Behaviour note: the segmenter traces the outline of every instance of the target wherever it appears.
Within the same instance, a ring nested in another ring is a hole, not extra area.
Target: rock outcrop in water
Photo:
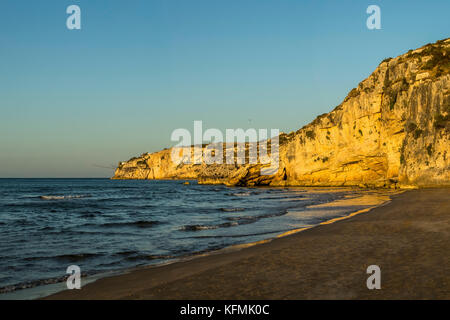
[[[317,117],[314,121],[295,132],[280,135],[279,170],[274,176],[260,176],[260,165],[225,165],[185,164],[177,165],[171,161],[171,149],[141,156],[119,164],[113,179],[196,179],[201,183],[223,183],[228,185],[315,186],[417,187],[440,186],[450,186],[449,154],[450,116],[450,38],[408,52],[398,57],[385,59],[370,76],[353,89],[339,106],[329,113]]]

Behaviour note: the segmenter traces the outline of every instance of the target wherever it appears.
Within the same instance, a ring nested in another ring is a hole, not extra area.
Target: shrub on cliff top
[[[344,98],[344,102],[345,102],[351,98],[356,97],[359,95],[359,92],[357,88],[353,88],[349,93],[345,99]]]
[[[315,118],[311,123],[311,125],[316,125],[320,123],[321,119],[327,116],[328,114],[326,113],[324,113],[320,115]]]
[[[439,45],[432,45],[423,50],[420,55],[432,56],[426,63],[421,66],[421,69],[424,70],[434,71],[436,77],[440,76],[440,75],[449,73],[450,69],[450,51],[444,47]]]
[[[315,139],[315,135],[314,131],[306,131],[305,135],[306,133],[306,135],[309,139],[313,140]]]
[[[290,141],[295,137],[295,132],[290,132],[289,134],[283,133],[282,132],[279,136],[279,144],[282,145],[289,142]]]

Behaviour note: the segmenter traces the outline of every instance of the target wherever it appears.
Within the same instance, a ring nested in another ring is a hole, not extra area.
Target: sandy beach
[[[366,212],[333,223],[321,225],[298,233],[246,248],[196,258],[163,266],[143,268],[126,274],[101,279],[85,286],[80,290],[68,290],[50,296],[45,299],[450,299],[450,189],[418,189],[394,195],[391,202]],[[381,290],[368,290],[366,286],[367,275],[366,268],[370,265],[378,265],[381,269]]]

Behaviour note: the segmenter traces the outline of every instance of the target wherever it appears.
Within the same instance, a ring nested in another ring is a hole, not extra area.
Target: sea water
[[[0,299],[7,293],[65,281],[67,266],[78,265],[84,277],[147,265],[163,263],[179,258],[214,251],[227,247],[269,239],[298,228],[314,226],[326,221],[374,205],[369,201],[355,201],[356,205],[347,205],[348,200],[363,198],[380,191],[345,188],[254,188],[228,187],[220,185],[199,185],[192,181],[188,186],[181,181],[157,181],[90,179],[0,179]]]

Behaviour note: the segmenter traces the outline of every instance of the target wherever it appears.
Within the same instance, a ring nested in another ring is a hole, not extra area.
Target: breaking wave
[[[232,193],[233,196],[238,196],[242,197],[246,196],[250,196],[252,194],[249,192],[239,192],[237,193]]]
[[[180,228],[180,230],[185,231],[197,231],[201,230],[216,229],[219,227],[215,225],[185,225]]]
[[[47,195],[45,196],[39,196],[40,199],[45,200],[63,200],[76,199],[90,197],[90,195],[61,195],[63,196],[57,195]]]
[[[221,211],[226,212],[236,212],[245,211],[245,209],[243,208],[220,208]]]
[[[145,221],[141,220],[143,221],[124,222],[121,222],[107,223],[100,225],[103,227],[112,227],[131,226],[135,226],[143,228],[150,227],[160,223],[159,221]]]

